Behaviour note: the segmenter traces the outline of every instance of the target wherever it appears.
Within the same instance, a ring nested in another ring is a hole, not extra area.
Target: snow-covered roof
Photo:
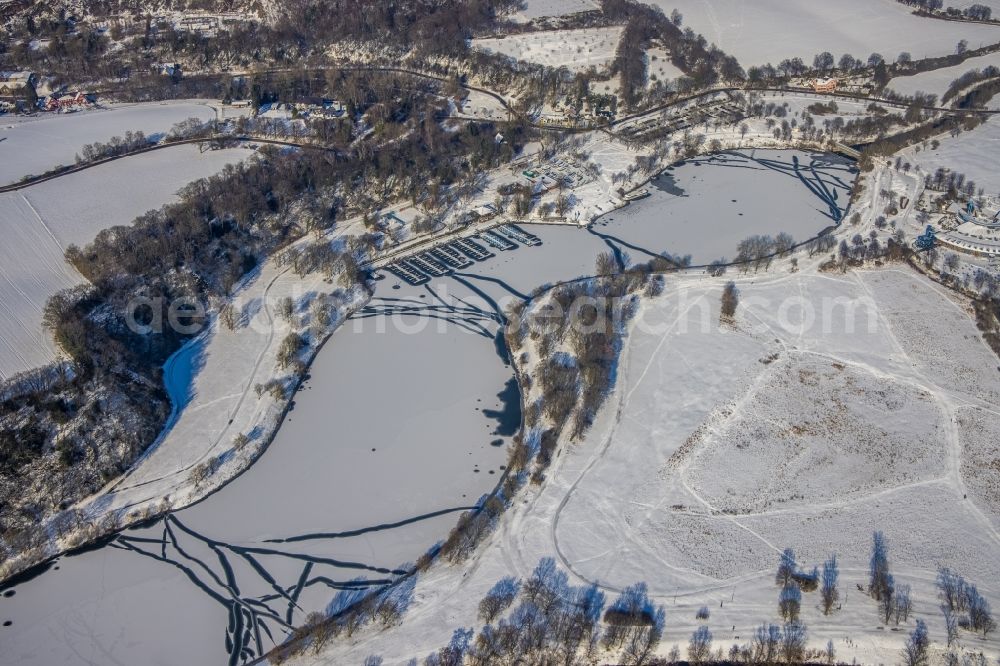
[[[30,83],[34,73],[27,71],[0,71],[0,82],[5,83],[15,83],[23,85],[26,85]]]

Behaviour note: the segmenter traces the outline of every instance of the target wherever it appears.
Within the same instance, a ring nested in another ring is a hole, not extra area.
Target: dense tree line
[[[745,75],[738,62],[689,28],[681,29],[681,17],[676,12],[672,18],[665,15],[659,8],[626,0],[602,0],[602,10],[610,19],[625,22],[625,29],[612,64],[612,72],[619,77],[621,93],[626,107],[635,107],[639,102],[647,83],[646,52],[656,41],[669,52],[671,62],[687,75],[676,92],[663,89],[662,93],[679,92],[708,86],[718,81],[735,82],[741,81]]]
[[[467,41],[474,33],[492,28],[521,3],[517,0],[444,0],[437,2],[370,0],[304,0],[276,5],[276,15],[267,21],[247,21],[232,25],[212,36],[177,29],[169,22],[155,23],[144,8],[103,2],[88,8],[96,21],[82,23],[66,12],[37,6],[8,25],[3,43],[7,45],[2,54],[4,68],[30,69],[55,74],[66,81],[124,78],[148,72],[153,62],[182,62],[194,70],[254,67],[260,65],[292,65],[322,51],[331,43],[342,41],[357,43],[390,43],[428,53],[451,54],[467,51]],[[132,16],[134,21],[109,33],[95,26],[97,20],[122,13]],[[46,39],[46,48],[32,48],[31,41]],[[112,35],[123,48],[110,48]],[[214,9],[225,12],[225,5]]]
[[[1000,77],[1000,70],[995,66],[988,66],[980,70],[972,69],[960,76],[950,83],[948,88],[941,98],[941,103],[946,104],[957,96],[959,92],[966,89],[975,84],[988,79]]]
[[[949,6],[945,9],[943,0],[896,0],[902,4],[918,8],[918,10],[928,14],[940,14],[953,18],[962,18],[979,21],[990,21],[992,17],[992,8],[986,5],[977,3],[961,9]]]
[[[939,569],[936,581],[947,631],[948,647],[950,648],[957,642],[959,629],[982,634],[984,638],[997,628],[989,602],[981,594],[975,585],[969,583],[959,574],[944,567]]]
[[[989,103],[1000,91],[1000,77],[994,77],[986,79],[964,94],[955,102],[955,106],[962,109],[966,109],[987,108]]]
[[[152,142],[140,131],[134,131],[128,130],[124,137],[117,136],[113,137],[106,142],[96,142],[84,145],[76,156],[76,164],[91,162],[110,157],[126,154],[149,146]]]

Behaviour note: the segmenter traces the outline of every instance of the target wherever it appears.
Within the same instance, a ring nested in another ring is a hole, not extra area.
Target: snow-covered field
[[[455,110],[458,114],[478,118],[494,120],[505,120],[508,116],[507,109],[495,98],[484,93],[474,90],[469,90],[466,98],[463,104]]]
[[[0,116],[0,184],[13,183],[28,175],[38,175],[61,165],[72,165],[79,150],[86,144],[106,141],[115,136],[123,136],[128,130],[141,131],[149,137],[166,133],[175,124],[191,117],[207,120],[215,117],[215,111],[204,103],[185,101],[114,106],[106,109],[95,109],[66,114],[40,114],[34,117],[14,117]]]
[[[473,47],[489,52],[501,53],[519,60],[538,63],[550,67],[565,67],[574,72],[584,71],[592,67],[602,70],[608,66],[613,59],[623,31],[621,26],[529,33],[501,38],[477,39],[472,41]]]
[[[986,194],[993,196],[1000,192],[1000,171],[996,166],[996,156],[1000,147],[1000,120],[993,116],[972,131],[962,133],[956,137],[939,138],[939,147],[933,150],[930,145],[915,153],[912,147],[906,151],[907,158],[928,173],[934,173],[939,167],[965,174],[967,180],[975,181],[977,186],[984,188]]]
[[[590,11],[598,9],[597,3],[592,0],[527,0],[525,9],[514,15],[515,20],[524,21],[529,21],[536,18],[562,16],[585,11]]]
[[[988,66],[1000,66],[1000,53],[992,53],[986,55],[970,59],[959,65],[923,72],[912,76],[900,77],[895,78],[889,83],[888,88],[900,94],[910,96],[918,92],[930,93],[937,95],[939,100],[948,89],[950,84],[962,75],[971,70],[981,70]]]
[[[647,84],[652,85],[655,81],[664,82],[683,76],[683,72],[672,63],[669,58],[669,54],[663,47],[657,46],[647,50]]]
[[[695,275],[672,278],[666,295],[645,305],[630,335],[616,390],[592,432],[579,444],[565,447],[539,490],[528,489],[469,566],[437,566],[417,582],[415,601],[400,627],[333,641],[326,653],[302,661],[319,664],[360,663],[367,655],[382,655],[387,666],[405,663],[446,645],[454,628],[475,625],[476,601],[503,575],[526,577],[541,557],[554,556],[573,584],[596,583],[611,595],[637,581],[645,581],[656,603],[666,604],[667,617],[663,653],[676,644],[683,650],[694,627],[707,624],[725,654],[731,644],[745,642],[756,625],[778,619],[774,571],[782,548],[791,547],[806,570],[836,552],[841,567],[841,605],[831,616],[822,615],[815,592],[803,594],[802,617],[814,648],[833,640],[838,662],[896,663],[902,643],[917,617],[927,621],[936,650],[946,641],[933,583],[936,566],[949,566],[973,580],[995,605],[1000,536],[987,496],[995,498],[996,471],[982,470],[971,481],[967,500],[965,434],[974,430],[977,461],[996,455],[985,422],[995,418],[996,399],[974,387],[997,386],[996,357],[983,343],[969,315],[931,283],[902,268],[838,275],[787,272],[787,264],[766,275],[737,277],[743,303],[735,327],[717,325],[721,281]],[[865,583],[872,530],[883,530],[888,540],[890,565],[898,583],[912,584],[915,613],[898,629],[879,620],[875,602],[855,587]],[[1000,645],[995,635],[986,642],[963,632],[963,647],[996,658]],[[970,409],[980,410],[978,420],[955,418]],[[694,619],[701,606],[711,609],[710,620]],[[918,316],[928,330],[908,330]],[[940,367],[950,362],[962,368],[961,374]]]
[[[786,58],[800,57],[810,64],[817,53],[828,51],[838,57],[845,52],[865,60],[873,52],[881,53],[886,59],[893,60],[901,51],[909,51],[914,58],[952,54],[959,40],[965,39],[971,49],[1000,41],[1000,26],[961,23],[916,17],[911,14],[909,8],[892,0],[845,0],[838,2],[813,0],[653,0],[668,15],[675,7],[683,14],[683,27],[689,27],[737,59],[745,67],[768,63],[776,64]]]
[[[80,283],[83,279],[62,257],[68,244],[84,245],[103,228],[129,223],[137,216],[174,199],[176,192],[188,182],[218,172],[225,165],[244,158],[253,153],[243,148],[200,153],[195,145],[183,145],[113,162],[17,191],[0,195],[0,230],[4,240],[0,248],[0,379],[54,360],[56,350],[48,334],[42,330],[41,315],[46,300],[58,290]]]
[[[974,501],[993,522],[994,527],[1000,530],[1000,475],[997,470],[1000,463],[1000,420],[993,410],[969,407],[957,410],[957,422],[963,449],[961,472],[967,488]]]

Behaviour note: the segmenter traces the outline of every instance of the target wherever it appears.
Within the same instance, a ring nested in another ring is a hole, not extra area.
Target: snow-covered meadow
[[[0,228],[4,239],[0,249],[0,379],[48,363],[55,358],[56,350],[50,336],[41,328],[42,311],[46,301],[55,291],[81,283],[83,279],[62,257],[69,244],[84,245],[102,229],[131,222],[136,216],[174,200],[179,189],[193,180],[216,173],[227,165],[253,154],[244,148],[201,152],[195,145],[182,145],[116,161],[0,196]]]
[[[647,85],[651,85],[657,82],[661,82],[665,83],[670,80],[683,76],[683,72],[670,61],[670,53],[661,46],[655,46],[647,51]]]
[[[955,137],[939,137],[939,146],[933,149],[930,144],[917,152],[911,147],[904,152],[907,158],[927,173],[933,173],[939,168],[945,168],[957,173],[964,173],[967,180],[975,181],[977,186],[984,188],[986,194],[996,196],[1000,191],[1000,171],[996,167],[996,156],[1000,150],[1000,119],[991,116],[987,121],[970,131],[964,132]]]
[[[891,80],[887,87],[893,91],[902,95],[911,96],[918,92],[938,95],[938,100],[947,91],[951,83],[970,70],[980,70],[989,66],[1000,67],[1000,52],[968,59],[959,65],[932,70],[911,76],[897,77]],[[990,108],[996,108],[994,103]]]
[[[562,16],[587,11],[592,11],[598,9],[597,3],[593,0],[525,0],[526,8],[513,15],[514,19],[520,21],[529,21],[537,18]]]
[[[311,664],[356,663],[373,654],[396,666],[445,646],[454,628],[475,625],[476,602],[502,576],[527,577],[541,557],[553,556],[574,585],[595,583],[611,595],[640,580],[667,612],[663,652],[678,644],[683,650],[693,629],[706,624],[723,651],[749,638],[754,626],[777,619],[778,590],[773,576],[782,548],[791,547],[806,571],[835,552],[841,567],[840,603],[832,615],[822,615],[816,592],[803,594],[802,613],[811,646],[822,649],[832,640],[839,662],[893,663],[916,618],[926,621],[936,647],[946,643],[933,580],[938,565],[964,573],[995,605],[1000,536],[995,526],[996,473],[983,469],[966,484],[966,433],[975,431],[976,462],[994,454],[984,425],[997,404],[990,394],[971,387],[998,386],[995,355],[984,345],[968,313],[932,283],[903,268],[840,275],[788,272],[787,262],[768,274],[735,276],[743,300],[734,325],[719,325],[718,300],[723,280],[694,275],[670,278],[666,295],[644,305],[630,333],[616,390],[595,427],[580,443],[564,447],[540,489],[527,489],[468,567],[437,566],[417,581],[415,601],[400,627],[389,631],[367,630],[352,638],[332,641],[325,654],[301,660]],[[884,625],[873,600],[855,587],[865,584],[872,531],[881,529],[888,539],[890,566],[898,584],[911,584],[915,613],[898,628]],[[1000,649],[996,635],[984,640],[963,632],[963,648],[995,658]],[[970,377],[935,369],[949,360]],[[913,334],[907,329],[919,317],[927,330]],[[701,606],[712,610],[708,619],[694,617]]]
[[[60,166],[69,166],[74,163],[76,155],[84,145],[95,142],[103,142],[115,136],[122,136],[128,131],[141,131],[149,137],[166,133],[175,124],[194,116],[204,121],[215,117],[215,111],[205,103],[196,101],[182,101],[114,106],[71,113],[50,113],[29,117],[0,117],[0,184],[13,183],[28,175],[38,175]]]
[[[563,66],[573,72],[581,72],[593,67],[600,71],[605,69],[612,61],[623,31],[619,25],[610,27],[578,29],[572,30],[535,32],[498,38],[478,39],[471,40],[473,47],[489,52],[499,53],[520,60],[557,68]]]
[[[810,64],[817,53],[828,51],[838,57],[845,52],[865,60],[873,52],[881,53],[886,59],[894,60],[901,51],[909,52],[915,59],[953,53],[958,42],[964,39],[972,49],[1000,41],[1000,26],[944,21],[913,16],[909,8],[892,0],[843,0],[839,2],[814,0],[654,0],[668,14],[676,7],[683,16],[683,27],[689,27],[737,59],[745,67],[769,63],[776,64],[786,58],[800,57]]]

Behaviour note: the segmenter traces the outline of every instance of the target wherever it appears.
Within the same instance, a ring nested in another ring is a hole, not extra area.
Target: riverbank
[[[165,365],[164,380],[177,414],[159,437],[125,475],[115,480],[103,490],[46,521],[39,529],[46,535],[45,544],[28,550],[0,564],[0,581],[7,580],[50,559],[167,512],[194,504],[225,486],[252,465],[267,448],[292,405],[303,375],[280,366],[278,355],[282,340],[290,333],[305,333],[313,325],[308,316],[311,304],[323,293],[333,291],[325,274],[315,273],[300,278],[271,259],[246,279],[233,300],[239,314],[236,329],[230,330],[215,319],[208,330],[181,349]],[[336,295],[326,329],[313,329],[312,342],[300,352],[299,359],[307,368],[332,333],[371,297],[366,288],[359,286]],[[292,297],[299,316],[289,321],[275,315],[277,302]],[[256,394],[255,385],[272,386],[281,388]]]

